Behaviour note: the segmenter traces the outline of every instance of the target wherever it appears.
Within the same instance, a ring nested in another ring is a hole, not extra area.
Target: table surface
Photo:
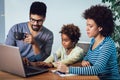
[[[60,77],[59,75],[55,74],[50,71],[51,69],[49,71],[44,73],[29,77],[25,78],[15,75],[11,74],[6,72],[0,71],[0,80],[98,80],[100,79],[96,76],[80,76],[82,75],[76,76],[70,76]]]

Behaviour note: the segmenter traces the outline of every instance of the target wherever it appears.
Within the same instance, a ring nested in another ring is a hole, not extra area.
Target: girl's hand
[[[69,70],[67,66],[66,65],[59,62],[57,62],[57,70],[64,73],[68,73],[68,69]]]

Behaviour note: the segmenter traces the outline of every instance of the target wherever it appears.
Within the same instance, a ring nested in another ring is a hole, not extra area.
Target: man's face
[[[31,14],[30,17],[30,21],[31,27],[33,31],[39,31],[41,28],[45,19],[45,17],[39,15],[33,14]]]

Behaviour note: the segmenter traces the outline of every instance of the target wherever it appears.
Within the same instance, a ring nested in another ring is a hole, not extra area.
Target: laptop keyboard
[[[40,72],[38,73],[42,72],[41,73],[49,70],[41,68],[40,68],[29,66],[25,66],[25,71],[27,74],[32,73],[37,73]]]

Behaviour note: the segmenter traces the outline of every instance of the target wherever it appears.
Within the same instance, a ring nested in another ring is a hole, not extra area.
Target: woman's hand
[[[69,71],[68,67],[66,65],[59,62],[57,62],[57,70],[64,73],[68,73]]]
[[[82,67],[90,66],[90,62],[86,61],[82,61],[81,66],[82,64]]]

